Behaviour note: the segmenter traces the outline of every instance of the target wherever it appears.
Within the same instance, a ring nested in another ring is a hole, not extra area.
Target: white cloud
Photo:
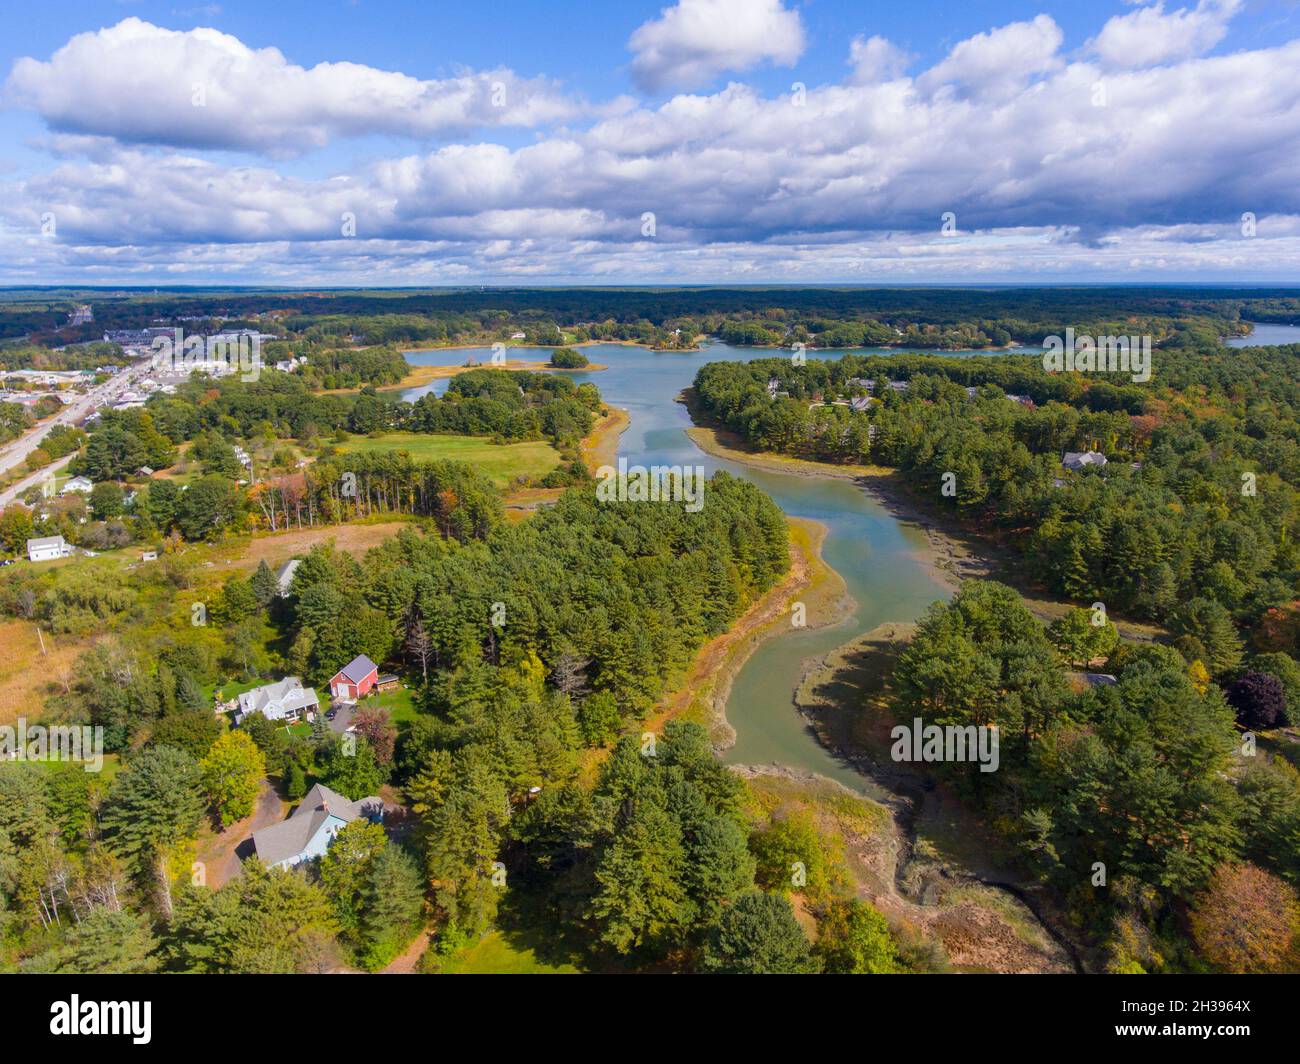
[[[901,75],[911,58],[886,38],[877,35],[869,38],[858,36],[850,44],[850,64],[853,68],[853,80],[858,83],[869,83],[890,80]]]
[[[764,61],[791,66],[805,50],[804,32],[798,12],[786,9],[780,0],[680,0],[676,5],[662,10],[659,18],[642,24],[631,36],[627,45],[634,54],[632,72],[639,85],[650,90],[698,87],[709,83],[724,71],[746,71]]]
[[[1226,35],[1228,23],[1241,7],[1241,0],[1201,0],[1195,8],[1182,8],[1166,14],[1162,3],[1144,7],[1127,15],[1111,17],[1087,47],[1106,67],[1114,69],[1134,69],[1203,54],[1215,46]]]
[[[1057,53],[1063,39],[1062,31],[1048,15],[1038,15],[1032,21],[1012,23],[990,31],[977,34],[957,44],[947,57],[924,75],[919,82],[925,89],[936,90],[944,86],[955,86],[959,92],[977,95],[999,95],[1018,89],[1030,76],[1058,69],[1063,64]]]
[[[488,280],[919,280],[1043,276],[1084,277],[1277,276],[1300,268],[1300,186],[1293,177],[1300,146],[1300,40],[1269,49],[1106,73],[1106,106],[1094,105],[1100,64],[1060,58],[1056,25],[1049,20],[995,30],[957,45],[934,69],[907,77],[888,48],[863,40],[853,52],[867,64],[841,83],[811,87],[800,103],[734,83],[715,93],[676,96],[655,107],[624,104],[589,127],[549,131],[522,146],[466,141],[315,175],[304,167],[236,166],[198,150],[163,150],[86,134],[54,133],[42,145],[56,160],[46,172],[17,171],[0,177],[0,261],[8,279],[77,276],[178,271],[281,281]],[[1019,48],[1019,74],[1006,79],[989,66],[990,56]],[[41,240],[38,219],[48,210],[57,218],[58,240]],[[1244,240],[1238,220],[1248,210],[1259,217],[1259,236]],[[357,239],[342,239],[339,220],[345,210],[357,215]],[[956,213],[959,239],[940,237],[940,215]],[[657,237],[641,237],[644,211],[656,212]]]
[[[5,87],[8,102],[38,111],[53,129],[73,133],[110,136],[124,142],[251,150],[289,157],[339,137],[379,133],[428,139],[490,126],[537,126],[578,114],[578,104],[562,96],[551,81],[521,79],[507,69],[469,73],[435,82],[349,62],[321,63],[309,69],[290,63],[277,48],[251,49],[234,37],[213,29],[170,30],[130,17],[109,28],[75,35],[47,61],[24,57],[15,63]]]

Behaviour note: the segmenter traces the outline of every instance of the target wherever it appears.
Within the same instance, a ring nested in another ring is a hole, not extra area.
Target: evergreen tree
[[[706,972],[729,974],[812,974],[820,967],[812,954],[809,941],[795,919],[791,904],[786,897],[754,891],[743,895],[732,905],[725,909],[708,931],[702,966]]]

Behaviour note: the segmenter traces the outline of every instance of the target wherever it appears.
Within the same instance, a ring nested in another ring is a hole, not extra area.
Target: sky
[[[0,15],[0,284],[534,285],[540,284],[1300,283],[1300,0],[1199,0],[1195,3],[764,0],[478,2],[342,0],[213,3],[47,0]]]

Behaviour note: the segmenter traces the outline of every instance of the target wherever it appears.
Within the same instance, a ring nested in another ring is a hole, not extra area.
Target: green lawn
[[[397,725],[414,720],[419,714],[414,702],[415,690],[409,687],[399,687],[398,689],[369,697],[361,702],[360,706],[366,708],[381,708],[387,710],[391,721]]]
[[[103,755],[103,763],[99,773],[89,773],[96,777],[102,786],[107,786],[122,768],[120,754],[110,752]],[[30,762],[49,772],[60,771],[70,765],[76,766],[78,771],[86,771],[82,763],[48,760]]]
[[[577,974],[581,970],[569,963],[551,964],[539,959],[532,948],[522,943],[518,938],[494,931],[472,946],[466,948],[443,962],[441,970],[446,974]]]
[[[472,465],[499,486],[505,486],[517,476],[541,477],[558,466],[560,459],[558,452],[549,444],[541,441],[510,444],[494,444],[485,438],[430,434],[394,432],[375,436],[353,437],[339,446],[344,452],[374,453],[388,451],[407,451],[417,460],[458,460]]]
[[[209,699],[215,699],[216,690],[221,690],[223,700],[228,701],[235,699],[241,694],[272,681],[258,678],[248,681],[229,681],[222,683],[206,685],[203,689],[205,696]]]

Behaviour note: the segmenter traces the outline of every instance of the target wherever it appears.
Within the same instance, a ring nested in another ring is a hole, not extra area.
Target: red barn
[[[356,700],[364,696],[375,686],[378,676],[378,666],[365,655],[359,655],[332,677],[329,683],[331,694],[336,699]]]

